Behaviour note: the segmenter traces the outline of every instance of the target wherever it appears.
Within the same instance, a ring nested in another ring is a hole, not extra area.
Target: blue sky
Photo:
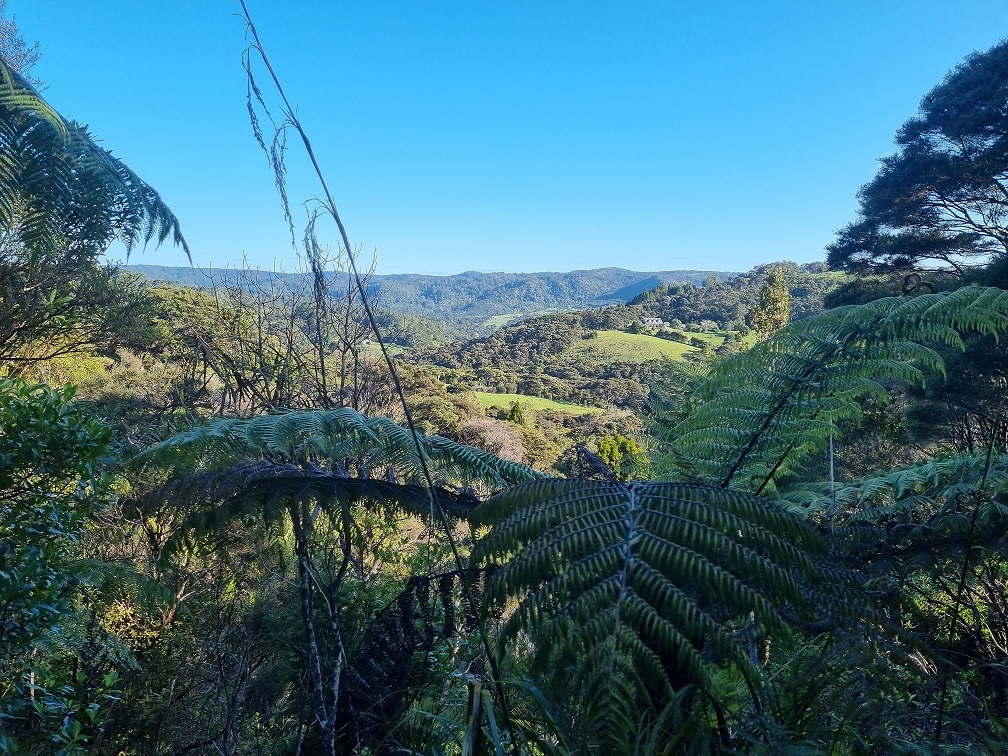
[[[857,188],[872,177],[879,158],[893,151],[893,133],[916,109],[921,97],[972,50],[986,50],[1008,32],[1008,2],[976,0],[745,2],[606,2],[602,1],[328,2],[247,0],[266,49],[315,147],[353,244],[367,259],[375,252],[378,273],[565,270],[612,266],[643,270],[691,268],[737,270],[777,259],[820,261],[835,230],[855,218]],[[241,55],[246,39],[237,1],[7,0],[26,38],[41,42],[42,58],[33,73],[49,85],[43,94],[64,115],[90,125],[106,146],[161,192],[180,219],[197,264],[296,265],[269,167],[248,126]],[[290,158],[291,195],[299,203],[320,192],[293,141]],[[184,264],[185,255],[165,247],[132,256],[131,263]],[[321,236],[335,247],[336,229],[325,226]]]

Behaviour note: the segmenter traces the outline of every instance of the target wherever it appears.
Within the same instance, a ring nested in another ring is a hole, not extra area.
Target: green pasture
[[[563,412],[574,415],[578,415],[601,412],[601,409],[594,407],[588,407],[556,401],[550,399],[514,393],[497,393],[473,391],[471,392],[484,408],[496,407],[507,410],[513,402],[518,402],[535,411],[542,410],[549,410]]]
[[[612,330],[599,331],[597,337],[582,340],[573,347],[578,358],[598,364],[613,362],[639,363],[666,358],[681,360],[688,354],[697,351],[697,347],[644,334],[633,334]],[[686,337],[695,336],[713,344],[715,348],[725,341],[723,335],[712,333],[690,333]]]

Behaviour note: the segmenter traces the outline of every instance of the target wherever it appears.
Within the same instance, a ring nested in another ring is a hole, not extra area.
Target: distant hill
[[[567,272],[499,273],[468,272],[447,276],[408,274],[374,275],[369,284],[378,307],[384,310],[443,321],[473,332],[487,332],[506,322],[550,311],[587,309],[627,302],[643,292],[663,284],[702,283],[713,274],[722,280],[733,274],[723,272],[687,270],[640,272],[615,267]],[[205,287],[211,284],[210,272],[199,268],[146,265],[127,265],[127,269],[140,273],[150,280],[176,283],[188,286]],[[300,278],[299,274],[256,271],[253,275],[261,284],[278,279],[294,281]],[[235,272],[226,269],[212,272],[219,282],[228,283],[235,281]],[[332,287],[338,291],[346,284],[345,274],[333,274]]]
[[[638,293],[628,304],[543,314],[460,343],[451,343],[412,352],[408,359],[445,370],[445,380],[454,382],[450,390],[488,390],[503,393],[516,393],[587,405],[605,403],[637,411],[644,408],[650,388],[664,374],[664,359],[683,360],[703,354],[706,342],[713,349],[738,345],[726,332],[747,330],[748,319],[770,267],[781,269],[789,289],[792,319],[807,317],[824,310],[824,296],[848,280],[848,275],[827,271],[821,262],[802,265],[784,261],[758,266],[744,274],[703,278],[700,282],[659,283]],[[641,333],[628,333],[635,322],[639,325],[647,318],[659,318],[674,325],[680,339],[665,339]],[[652,274],[654,278],[642,277],[635,283],[648,285],[662,274]],[[632,284],[612,290],[612,294],[630,292]]]

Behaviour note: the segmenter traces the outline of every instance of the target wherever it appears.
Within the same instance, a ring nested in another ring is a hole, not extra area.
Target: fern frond
[[[6,63],[0,58],[0,107],[14,111],[26,111],[36,113],[38,117],[46,122],[66,136],[67,132],[62,117],[43,99],[29,82],[16,72],[7,67]]]
[[[493,527],[473,550],[474,565],[500,564],[488,600],[502,608],[519,601],[504,623],[500,640],[509,645],[528,635],[543,661],[558,648],[576,648],[577,668],[574,683],[582,688],[594,722],[607,722],[609,745],[626,741],[625,724],[639,721],[639,712],[620,709],[628,702],[648,701],[659,712],[676,691],[691,683],[709,689],[714,664],[735,664],[756,689],[759,674],[732,625],[752,614],[762,627],[779,639],[790,637],[792,614],[817,622],[860,611],[856,582],[824,571],[827,545],[810,524],[774,505],[743,493],[702,485],[571,480],[553,480],[529,482],[493,497],[476,511],[476,521]]]
[[[0,227],[12,229],[26,249],[49,251],[69,245],[79,255],[98,256],[117,238],[129,249],[156,239],[158,245],[169,237],[190,254],[177,219],[155,190],[93,140],[86,127],[63,119],[26,81],[0,61]]]
[[[933,458],[883,472],[858,480],[835,485],[837,513],[846,520],[880,523],[907,511],[907,501],[916,509],[918,519],[938,513],[953,503],[958,496],[975,494],[987,475],[985,484],[993,493],[1008,490],[1008,457],[997,455],[993,457],[988,470],[986,453],[974,453]],[[829,482],[803,485],[780,495],[778,501],[791,510],[812,518],[828,513],[832,504]]]
[[[68,617],[40,637],[35,650],[44,657],[58,659],[65,663],[69,660],[86,659],[89,664],[98,664],[137,671],[142,668],[130,650],[112,633],[107,632],[95,623],[89,623],[81,617]]]
[[[232,522],[262,522],[268,527],[277,525],[289,518],[305,528],[303,512],[307,510],[342,516],[350,506],[359,503],[393,512],[421,515],[429,513],[432,493],[447,513],[460,517],[467,517],[480,502],[475,497],[443,489],[430,490],[423,486],[398,484],[379,479],[356,478],[331,473],[316,467],[262,462],[256,464],[211,471],[173,480],[141,497],[138,505],[143,509],[168,504],[183,511],[193,510],[176,529],[163,551],[165,558],[185,548],[196,548],[207,540],[214,547]]]
[[[184,476],[193,471],[219,470],[264,459],[282,463],[311,464],[335,470],[348,469],[358,477],[389,477],[407,484],[417,484],[424,481],[420,459],[411,432],[386,418],[369,418],[348,407],[325,411],[283,412],[249,418],[216,419],[178,434],[148,449],[133,460],[141,464],[156,462],[166,465],[175,476]],[[499,491],[511,485],[546,476],[528,467],[501,459],[487,452],[439,437],[426,437],[420,434],[419,441],[436,486],[466,489],[477,487],[488,492]]]
[[[471,632],[477,621],[479,607],[470,605],[470,599],[483,596],[487,571],[467,570],[430,575],[414,575],[408,580],[404,590],[375,615],[350,657],[343,681],[345,689],[341,694],[341,738],[371,747],[374,751],[393,750],[392,744],[400,739],[396,727],[410,704],[425,694],[427,686],[435,682],[430,675],[431,654],[439,644],[456,640],[461,632]]]
[[[987,455],[978,453],[935,458],[835,486],[835,507],[829,483],[805,484],[783,494],[779,499],[781,504],[811,520],[829,523],[841,548],[860,560],[871,558],[878,566],[884,560],[911,565],[919,560],[924,564],[933,564],[940,558],[968,548],[967,539],[974,545],[997,547],[1003,540],[1008,521],[1008,509],[1003,501],[1008,489],[1008,456],[996,455],[988,462]],[[977,506],[977,521],[965,513]],[[972,525],[975,529],[972,540],[967,538]]]
[[[1008,293],[999,290],[968,287],[954,291],[907,298],[880,299],[864,305],[842,307],[789,325],[745,353],[716,364],[692,396],[693,410],[673,427],[658,434],[668,450],[656,464],[657,476],[668,479],[695,477],[705,482],[759,492],[771,489],[811,452],[821,451],[837,422],[861,422],[860,403],[868,399],[886,401],[890,383],[923,383],[928,371],[944,374],[944,363],[931,344],[942,343],[963,348],[963,335],[971,332],[996,336],[1008,326]]]

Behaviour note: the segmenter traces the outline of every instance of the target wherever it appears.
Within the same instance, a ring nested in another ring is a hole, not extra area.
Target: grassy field
[[[379,344],[375,341],[369,340],[362,345],[362,350],[363,352],[372,354],[378,357],[382,357],[382,352]],[[391,344],[387,343],[386,346],[391,355],[399,355],[405,353],[407,350],[403,347],[396,344]]]
[[[599,332],[596,338],[581,340],[573,349],[579,358],[599,364],[618,361],[636,363],[665,358],[680,360],[687,354],[697,351],[697,347],[644,334],[634,334],[608,330]],[[687,337],[695,336],[711,343],[716,347],[723,343],[724,337],[718,334],[706,333],[686,333]]]
[[[512,402],[518,402],[527,406],[533,410],[551,410],[564,412],[574,415],[603,412],[602,410],[594,407],[587,407],[555,401],[548,399],[520,394],[479,392],[475,391],[471,392],[485,408],[496,407],[508,409]]]
[[[523,317],[523,313],[508,313],[510,314],[505,314],[494,316],[483,321],[482,328],[498,328],[511,323],[511,322]]]

